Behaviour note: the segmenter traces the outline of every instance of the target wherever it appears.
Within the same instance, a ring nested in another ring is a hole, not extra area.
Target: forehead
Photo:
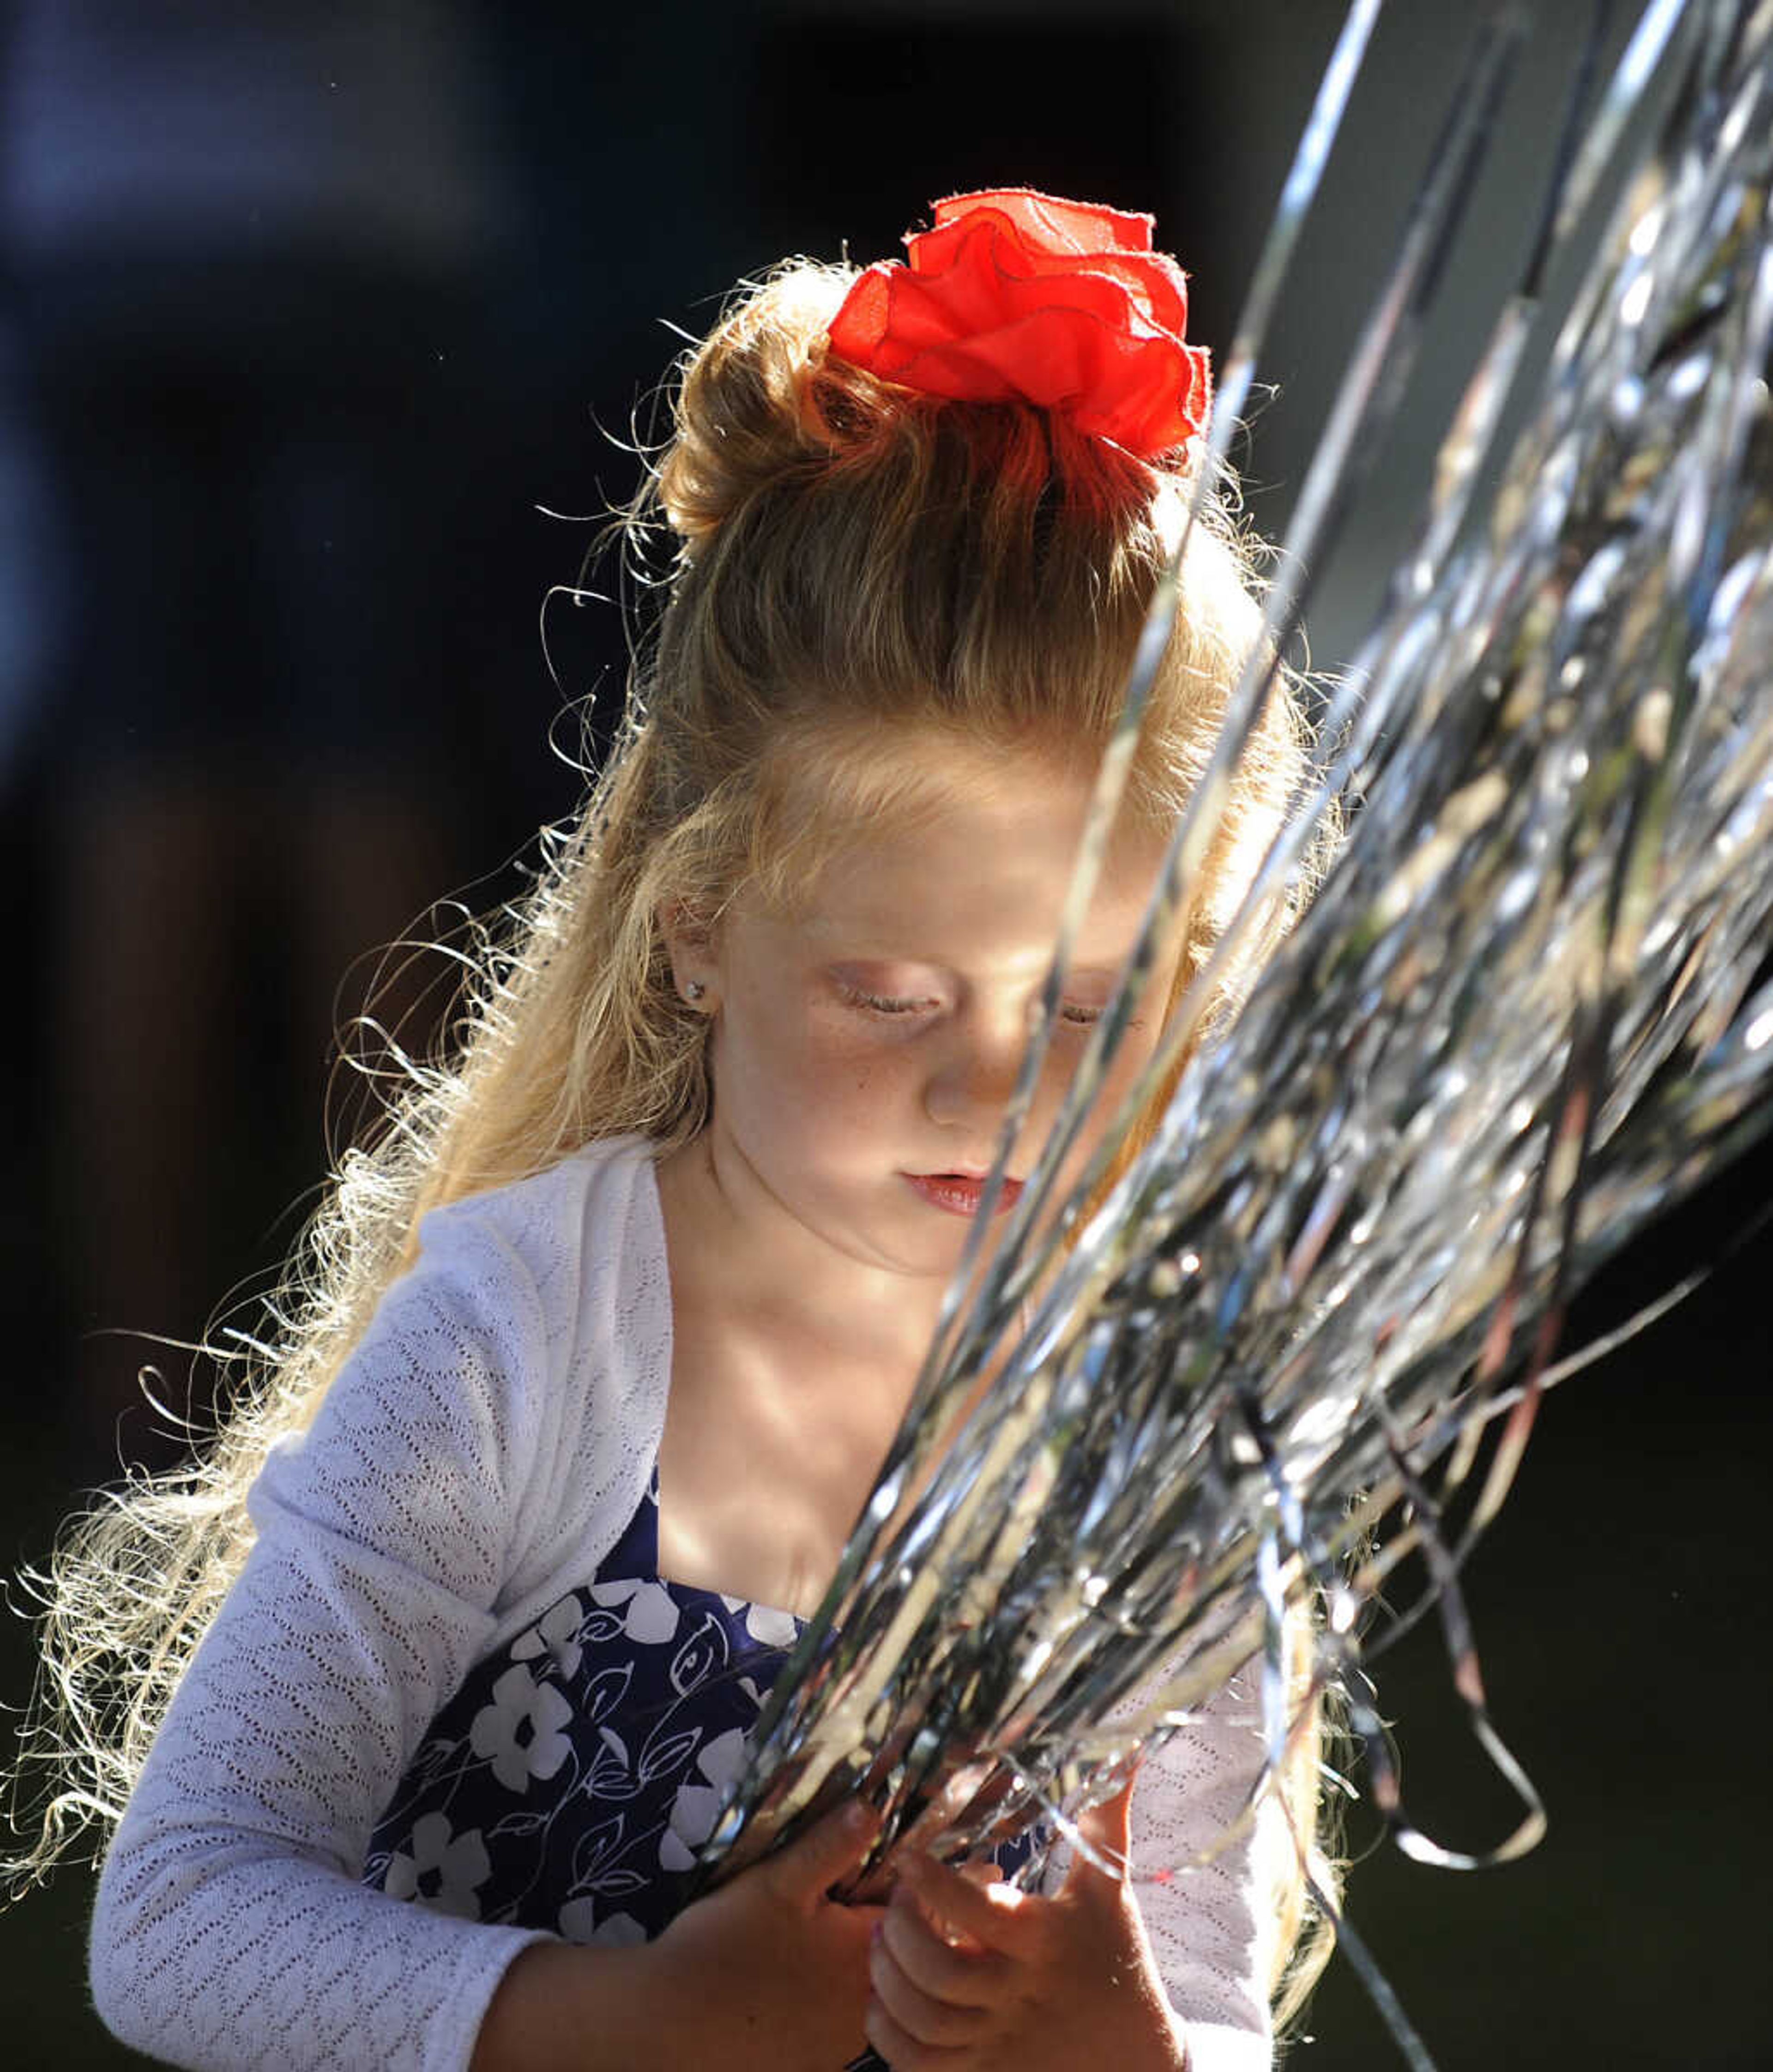
[[[1057,927],[1090,806],[1094,766],[1035,746],[958,742],[924,738],[908,745],[871,783],[803,778],[800,866],[770,906],[816,941],[876,942],[901,953],[934,954],[947,944],[975,952],[1047,956]],[[1127,821],[1118,831],[1089,914],[1090,931],[1131,939],[1161,858],[1163,841],[1155,830]]]

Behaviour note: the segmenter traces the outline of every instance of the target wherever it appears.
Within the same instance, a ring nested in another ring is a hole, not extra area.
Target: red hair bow
[[[1152,218],[1012,188],[952,197],[934,204],[934,228],[905,237],[909,262],[877,262],[855,281],[829,331],[831,351],[850,363],[911,388],[953,399],[979,401],[1024,401],[1069,417],[1078,428],[1148,458],[1180,446],[1203,429],[1211,400],[1209,353],[1185,343],[1186,278],[1173,259],[1151,249]]]

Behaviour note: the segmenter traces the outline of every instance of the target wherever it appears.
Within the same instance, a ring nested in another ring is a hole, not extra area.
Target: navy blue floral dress
[[[802,1628],[793,1615],[659,1578],[657,1470],[648,1493],[590,1584],[560,1598],[530,1628],[477,1667],[433,1722],[371,1838],[363,1875],[367,1885],[462,1918],[547,1930],[576,1943],[635,1943],[657,1936],[688,1899],[699,1847],[710,1835],[728,1789],[748,1766],[757,1716]]]
[[[660,1578],[658,1571],[659,1490],[656,1467],[646,1495],[589,1584],[561,1597],[531,1627],[475,1667],[434,1720],[369,1840],[363,1882],[396,1897],[471,1920],[544,1930],[577,1944],[624,1945],[656,1938],[689,1899],[699,1850],[750,1759],[757,1717],[803,1626],[794,1615]],[[1010,1842],[993,1853],[1003,1874],[1028,1869],[1045,1840]],[[865,2052],[852,2072],[881,2062]]]

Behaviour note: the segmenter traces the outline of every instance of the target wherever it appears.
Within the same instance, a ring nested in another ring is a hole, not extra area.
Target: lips
[[[986,1175],[951,1173],[903,1174],[911,1187],[929,1204],[956,1215],[971,1216],[977,1214],[986,1189]],[[994,1215],[1002,1215],[1013,1207],[1021,1190],[1022,1182],[1006,1178],[994,1206]]]

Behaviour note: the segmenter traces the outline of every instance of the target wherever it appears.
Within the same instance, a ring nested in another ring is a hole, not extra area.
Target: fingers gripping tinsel
[[[1314,1588],[1327,1599],[1316,1672],[1349,1688],[1380,1804],[1418,1854],[1463,1863],[1407,1827],[1358,1667],[1360,1616],[1406,1552],[1421,1552],[1435,1604],[1476,1729],[1526,1802],[1508,1855],[1537,1832],[1537,1806],[1491,1729],[1455,1583],[1458,1556],[1506,1491],[1562,1305],[1596,1262],[1764,1128],[1773,1105],[1773,985],[1752,990],[1773,915],[1773,446],[1767,384],[1772,310],[1773,6],[1677,5],[1651,6],[1612,79],[1575,105],[1541,238],[1466,393],[1418,537],[1324,734],[1301,827],[1340,794],[1361,801],[1340,861],[1224,1041],[1190,1055],[1158,1128],[1096,1211],[1082,1210],[1108,1153],[1061,1202],[1043,1161],[968,1306],[946,1322],[883,1481],[763,1726],[758,1763],[716,1834],[710,1859],[741,1862],[839,1794],[860,1790],[886,1810],[885,1852],[911,1829],[950,1848],[1098,1794],[1254,1651],[1265,1651],[1270,1751],[1282,1752],[1278,1612]],[[1287,567],[1320,556],[1408,362],[1423,300],[1473,182],[1472,135],[1454,128],[1356,363],[1301,503]],[[1459,106],[1480,108],[1506,74],[1512,9],[1482,31]],[[1214,798],[1210,773],[1183,825],[1150,925],[1157,939]],[[1321,101],[1274,237],[1291,241],[1335,121]],[[1561,269],[1566,282],[1548,367],[1524,399],[1520,371]],[[1365,1523],[1405,1499],[1382,1556],[1356,1555]],[[1284,638],[1304,593],[1278,583],[1270,619]],[[1252,896],[1252,914],[1299,851],[1296,829]],[[1496,431],[1512,400],[1528,413],[1504,464]],[[1597,245],[1591,221],[1610,181],[1624,195]],[[1189,1034],[1188,1001],[1151,1083]],[[1247,351],[1221,382],[1237,397]]]

